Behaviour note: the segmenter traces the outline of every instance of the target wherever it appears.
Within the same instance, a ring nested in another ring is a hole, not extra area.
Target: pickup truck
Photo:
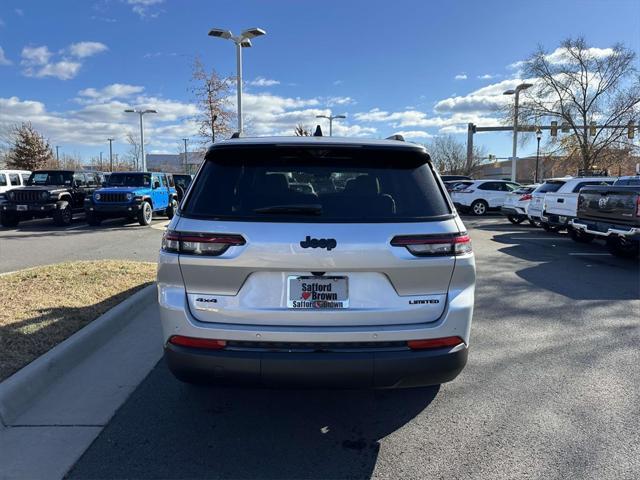
[[[579,242],[587,242],[599,237],[605,239],[607,246],[612,254],[622,257],[637,258],[640,254],[640,178],[624,177],[611,186],[591,186],[581,189],[578,199],[577,216],[571,223],[572,238]]]
[[[567,180],[559,189],[554,192],[549,192],[545,194],[542,214],[540,218],[541,227],[548,231],[555,231],[567,229],[572,219],[577,216],[577,205],[579,192],[583,187],[595,185],[612,185],[616,179],[615,177],[575,177]]]
[[[138,221],[140,225],[145,226],[151,224],[153,213],[164,214],[171,220],[178,207],[178,196],[173,178],[170,174],[151,172],[114,172],[110,176],[106,186],[97,190],[85,199],[84,206],[88,223],[93,226],[100,225],[103,219],[123,217]]]

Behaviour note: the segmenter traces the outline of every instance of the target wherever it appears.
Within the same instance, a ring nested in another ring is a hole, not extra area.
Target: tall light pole
[[[142,161],[141,164],[141,170],[146,171],[147,169],[146,164],[146,160],[144,150],[144,134],[143,115],[151,113],[157,113],[157,111],[153,109],[139,110],[127,109],[123,111],[126,113],[135,113],[139,114],[140,124],[140,135],[141,143],[140,148]]]
[[[114,139],[115,138],[110,138],[106,139],[109,141],[109,152],[110,168],[110,172],[113,172],[113,160],[112,143]]]
[[[540,141],[542,136],[542,132],[539,127],[536,129],[537,149],[536,157],[535,172],[535,176],[534,183],[538,183],[539,173],[539,161],[540,145]]]
[[[184,162],[184,168],[185,174],[188,174],[187,161],[187,143],[188,139],[187,138],[183,138],[184,146],[184,153],[185,157]]]
[[[316,115],[316,118],[324,118],[329,120],[329,136],[332,136],[332,123],[334,119],[344,119],[347,117],[344,115],[334,115],[336,116],[328,115],[330,116],[324,115]]]
[[[56,161],[58,165],[58,169],[60,165],[59,164],[59,146],[56,145]]]
[[[514,90],[508,90],[503,93],[505,95],[515,95],[514,115],[513,132],[512,162],[511,181],[516,182],[516,166],[517,144],[518,119],[519,97],[520,92],[532,86],[532,84],[526,83],[522,83],[517,86]]]
[[[242,133],[243,129],[242,114],[242,48],[247,48],[252,46],[251,39],[260,36],[265,35],[266,31],[260,28],[254,27],[243,31],[240,35],[234,36],[232,31],[214,28],[209,31],[208,35],[214,37],[220,38],[233,41],[236,46],[237,74],[237,106],[238,128],[238,133]]]

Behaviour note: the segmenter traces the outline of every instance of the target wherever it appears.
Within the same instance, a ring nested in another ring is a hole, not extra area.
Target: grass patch
[[[105,260],[63,263],[35,268],[0,276],[0,381],[6,378],[44,353],[140,289],[154,281],[157,264],[129,261]]]

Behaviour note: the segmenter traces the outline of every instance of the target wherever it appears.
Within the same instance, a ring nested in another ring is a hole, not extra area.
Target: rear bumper
[[[171,371],[180,380],[212,383],[249,385],[353,388],[391,388],[435,385],[453,380],[462,370],[467,363],[468,349],[464,343],[452,348],[415,351],[331,352],[312,352],[308,353],[237,350],[225,350],[211,351],[166,344],[165,357]]]
[[[623,237],[632,240],[640,240],[640,227],[635,227],[624,225],[614,224],[607,222],[603,222],[580,219],[573,219],[571,222],[571,226],[575,229],[590,234],[602,237],[616,236]]]
[[[551,214],[545,211],[541,216],[541,221],[546,223],[552,226],[563,228],[567,227],[570,223],[573,217],[559,215],[555,214]]]

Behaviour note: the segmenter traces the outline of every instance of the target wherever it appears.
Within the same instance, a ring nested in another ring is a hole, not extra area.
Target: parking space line
[[[571,240],[570,238],[554,237],[513,237],[510,239],[515,240],[554,240],[567,241]]]
[[[79,225],[71,227],[65,229],[65,231],[78,229],[81,228],[86,228],[86,225]]]

